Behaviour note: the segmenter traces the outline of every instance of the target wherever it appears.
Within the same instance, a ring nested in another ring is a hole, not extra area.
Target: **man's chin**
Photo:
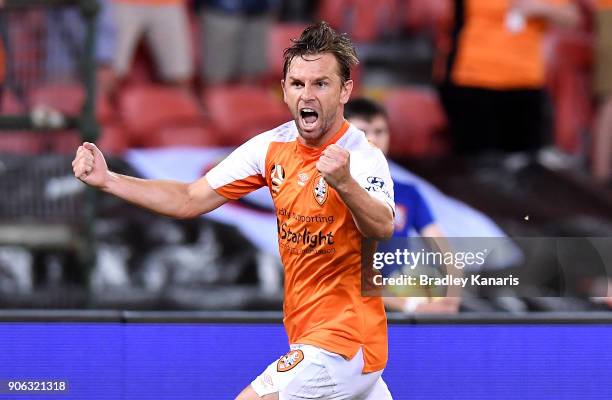
[[[314,146],[318,146],[321,139],[323,135],[322,134],[319,130],[308,131],[300,130],[299,132],[301,137],[306,143],[307,145]]]
[[[300,121],[297,121],[297,125],[301,134],[304,138],[313,139],[315,139],[321,136],[321,129],[319,125],[320,124],[308,125],[304,124]]]

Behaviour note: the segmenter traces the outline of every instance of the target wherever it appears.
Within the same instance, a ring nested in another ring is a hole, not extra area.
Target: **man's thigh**
[[[266,395],[262,397],[259,396],[252,387],[253,386],[249,385],[240,393],[236,399],[237,400],[279,400],[278,393],[274,393]]]
[[[381,376],[378,380],[371,391],[362,399],[366,400],[392,400],[392,397],[388,388]]]

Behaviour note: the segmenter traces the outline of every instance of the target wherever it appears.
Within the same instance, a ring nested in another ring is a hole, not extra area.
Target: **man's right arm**
[[[184,183],[167,180],[148,180],[117,174],[109,171],[105,159],[101,152],[94,144],[87,142],[80,146],[72,163],[75,177],[87,184],[114,195],[136,205],[165,216],[176,218],[192,218],[213,210],[229,200],[215,192],[204,177],[192,183]]]

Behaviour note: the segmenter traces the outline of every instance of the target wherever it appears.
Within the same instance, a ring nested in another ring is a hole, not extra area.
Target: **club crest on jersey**
[[[299,186],[300,186],[304,187],[309,179],[309,177],[307,173],[299,173],[297,179],[298,177],[298,182],[297,182]]]
[[[314,182],[313,193],[314,197],[318,204],[322,206],[325,202],[327,200],[329,189],[328,185],[324,178],[320,175],[315,178]]]
[[[276,195],[279,193],[281,186],[284,181],[285,177],[285,172],[283,168],[280,164],[274,164],[271,169],[270,174],[272,195]]]
[[[302,351],[298,349],[299,350],[293,350],[281,357],[277,363],[277,372],[284,372],[288,371],[292,369],[296,366],[304,359],[304,355]]]

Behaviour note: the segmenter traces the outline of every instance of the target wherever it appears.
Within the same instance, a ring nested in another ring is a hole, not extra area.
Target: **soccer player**
[[[448,244],[444,238],[444,234],[441,228],[435,220],[432,212],[427,202],[423,197],[416,186],[395,181],[394,188],[396,210],[395,219],[394,237],[407,238],[412,230],[416,231],[422,237],[429,238],[434,250],[444,251],[448,250]],[[348,102],[345,108],[345,116],[350,123],[363,131],[369,141],[387,155],[390,142],[390,132],[387,113],[384,107],[374,101],[364,98],[357,98]],[[458,293],[450,293],[448,297],[432,300],[425,297],[406,298],[402,297],[386,297],[384,301],[388,308],[406,312],[429,313],[454,313],[458,312],[459,302]]]
[[[363,133],[345,121],[343,112],[353,87],[349,68],[358,62],[351,40],[322,22],[308,27],[284,54],[284,78],[281,82],[285,100],[295,120],[253,138],[241,146],[199,180],[190,184],[161,180],[145,180],[119,175],[108,170],[102,153],[92,143],[84,143],[77,151],[73,166],[75,176],[88,184],[160,214],[180,218],[196,217],[263,186],[269,188],[277,213],[279,248],[285,271],[284,323],[290,343],[290,351],[272,363],[238,395],[237,400],[302,398],[383,400],[392,398],[381,376],[387,361],[387,326],[383,302],[380,297],[361,296],[361,264],[370,265],[376,239],[388,239],[393,233],[393,187],[386,160],[381,152],[368,143]]]

